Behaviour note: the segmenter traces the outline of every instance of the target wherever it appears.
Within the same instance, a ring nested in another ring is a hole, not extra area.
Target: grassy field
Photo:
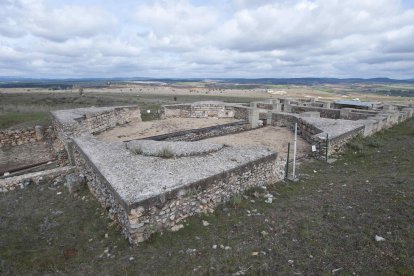
[[[0,129],[12,127],[17,127],[22,128],[26,126],[39,125],[50,125],[50,117],[48,112],[7,112],[5,113],[0,113]]]
[[[54,110],[84,107],[97,106],[136,105],[138,105],[144,111],[149,109],[155,111],[159,109],[161,105],[192,102],[206,100],[216,100],[230,102],[248,102],[258,100],[257,98],[204,95],[182,95],[178,96],[168,95],[153,95],[147,94],[139,95],[128,93],[88,93],[81,96],[77,93],[63,92],[53,92],[45,93],[27,92],[25,93],[16,93],[0,94],[0,128],[17,127],[24,126],[28,126],[37,124],[46,125],[50,123],[50,111]],[[149,114],[142,112],[143,120],[154,119],[153,112]]]
[[[365,140],[355,140],[349,149],[332,165],[317,161],[302,164],[299,169],[300,182],[290,183],[280,182],[269,186],[266,191],[260,189],[252,190],[220,207],[212,215],[195,217],[187,221],[185,228],[176,233],[166,232],[155,235],[148,241],[132,248],[121,236],[115,224],[110,221],[96,201],[85,191],[75,196],[69,194],[62,184],[47,183],[0,195],[0,275],[50,274],[89,275],[195,275],[214,274],[225,275],[235,273],[253,275],[259,274],[284,275],[300,274],[327,275],[414,275],[414,119]],[[274,195],[273,203],[267,204],[263,195],[269,193]],[[385,241],[375,241],[375,235],[383,237]],[[202,220],[208,221],[211,225],[203,227]]]

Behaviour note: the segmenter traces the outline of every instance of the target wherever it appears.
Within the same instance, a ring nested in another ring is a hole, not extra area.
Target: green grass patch
[[[1,114],[0,115],[0,129],[2,129],[15,126],[24,123],[24,126],[43,125],[49,125],[51,122],[50,114],[47,112],[9,112]]]

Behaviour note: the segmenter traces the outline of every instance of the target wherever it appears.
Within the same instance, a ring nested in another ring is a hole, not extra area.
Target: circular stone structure
[[[125,143],[127,149],[136,154],[141,154],[146,156],[163,157],[167,153],[175,157],[183,157],[204,155],[221,150],[225,146],[222,144],[217,144],[198,142],[174,142],[164,141],[142,140],[137,140],[131,141]]]

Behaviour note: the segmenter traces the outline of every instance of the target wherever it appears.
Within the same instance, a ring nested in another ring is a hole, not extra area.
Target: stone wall
[[[96,134],[119,125],[122,125],[132,121],[141,121],[140,110],[138,106],[124,106],[126,107],[90,108],[91,109],[85,108],[52,112],[53,118],[53,126],[60,139],[66,140],[69,137],[75,137],[81,134]]]
[[[340,117],[340,110],[338,109],[333,109],[317,107],[307,106],[291,105],[291,112],[294,113],[300,113],[313,111],[318,112],[320,113],[320,117],[325,118],[335,119],[339,119]]]
[[[237,105],[233,106],[234,112],[234,117],[235,119],[248,120],[249,113],[249,109],[248,107],[240,106],[235,106]]]
[[[25,185],[32,184],[40,184],[46,181],[50,181],[57,177],[61,177],[74,171],[74,167],[70,167],[61,167],[44,171],[36,172],[18,176],[10,177],[4,179],[0,179],[0,193],[14,190],[20,188],[25,188]]]
[[[53,132],[51,127],[45,129],[44,127],[40,126],[36,126],[28,128],[20,129],[12,129],[4,130],[0,131],[0,148],[4,146],[14,146],[41,141],[47,139],[53,139]]]
[[[276,182],[282,178],[284,171],[284,161],[277,161],[276,153],[236,168],[191,184],[140,202],[131,206],[125,205],[111,188],[106,179],[95,169],[93,164],[88,159],[86,155],[82,154],[80,149],[74,146],[74,153],[77,169],[86,176],[89,189],[108,212],[111,218],[119,223],[126,238],[133,244],[141,242],[149,238],[152,233],[163,230],[177,230],[183,227],[182,223],[188,218],[198,213],[212,212],[220,204],[230,200],[232,196],[236,195],[252,187],[265,185]]]
[[[329,139],[329,144],[328,155],[329,155],[343,151],[344,147],[349,141],[358,136],[363,136],[365,127],[363,126],[351,131],[350,131],[334,138],[333,139]]]
[[[342,108],[340,111],[340,117],[341,119],[354,120],[366,119],[373,116],[377,115],[380,112],[371,110],[366,110],[347,108]]]
[[[186,118],[204,118],[208,117],[227,118],[235,118],[235,112],[233,107],[220,102],[201,102],[199,103],[190,104],[170,105],[162,106],[161,111],[161,118],[179,117]]]
[[[283,127],[287,127],[291,129],[294,129],[294,124],[298,122],[299,118],[300,117],[296,114],[286,113],[279,112],[281,113],[273,113],[272,116],[272,125],[275,126]]]
[[[276,167],[276,154],[271,158],[260,160],[234,170],[225,172],[212,178],[195,183],[188,188],[179,190],[175,194],[167,195],[159,201],[160,205],[147,206],[144,204],[131,209],[128,215],[129,225],[131,232],[130,241],[134,243],[142,241],[148,238],[151,233],[157,230],[166,229],[174,230],[183,227],[183,223],[187,218],[199,213],[211,213],[218,205],[228,201],[234,196],[252,187],[265,185],[276,182],[281,179],[278,175],[283,175],[283,170],[276,172],[276,170],[283,166]]]
[[[109,112],[89,113],[85,114],[84,118],[78,120],[82,126],[84,130],[91,134],[96,134],[119,125],[123,125],[133,120],[140,119],[140,109],[137,107],[131,107],[125,108],[115,108]]]
[[[271,110],[273,109],[273,105],[274,104],[270,103],[257,102],[256,106],[258,107],[256,108],[263,109]]]
[[[160,135],[144,138],[145,140],[166,141],[196,141],[207,138],[237,133],[251,129],[251,125],[243,121],[242,122],[238,122],[209,127],[204,128],[181,131],[167,134]]]
[[[141,114],[138,106],[125,106],[121,107],[89,108],[74,109],[70,110],[56,111],[52,112],[53,117],[52,121],[52,125],[57,138],[53,146],[54,150],[59,158],[60,162],[65,162],[69,157],[69,162],[73,165],[73,161],[71,158],[71,148],[69,144],[71,143],[71,138],[84,134],[96,134],[119,125],[122,125],[132,121],[141,121]]]
[[[179,104],[175,105],[165,105],[161,107],[161,117],[162,119],[176,117],[180,118],[181,117],[189,117],[190,115],[191,108],[191,104]]]

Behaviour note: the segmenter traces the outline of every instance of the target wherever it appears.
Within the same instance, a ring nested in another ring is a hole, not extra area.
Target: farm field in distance
[[[172,274],[177,275],[219,275],[294,274],[375,275],[379,274],[402,275],[414,274],[414,162],[414,119],[410,120],[366,139],[354,139],[334,164],[313,160],[298,165],[299,182],[278,182],[262,188],[255,188],[232,198],[228,203],[220,205],[211,215],[197,215],[187,220],[178,232],[165,231],[152,235],[150,239],[133,248],[123,237],[118,226],[108,218],[107,213],[87,189],[71,195],[64,185],[64,178],[5,193],[0,193],[0,275],[53,274],[86,275],[90,274],[129,275],[141,274],[154,275]],[[35,125],[48,126],[51,122],[49,111],[81,107],[100,106],[139,105],[144,121],[158,119],[161,105],[205,101],[219,101],[245,103],[267,99],[286,98],[317,98],[321,100],[354,99],[391,102],[397,104],[412,104],[414,99],[410,94],[414,89],[414,84],[317,84],[311,85],[289,84],[228,84],[216,86],[202,82],[177,82],[164,84],[123,83],[84,88],[81,94],[79,88],[33,87],[0,88],[0,128],[22,128]],[[397,88],[410,96],[385,94]],[[383,237],[384,241],[376,242],[375,235]],[[271,203],[266,202],[269,194],[274,197]]]
[[[97,86],[91,84],[83,89],[82,96],[79,92],[79,88],[73,88],[59,89],[59,84],[43,87],[0,87],[0,127],[5,128],[15,126],[19,127],[34,124],[49,124],[49,111],[53,110],[92,106],[139,105],[142,110],[158,110],[161,105],[168,104],[185,103],[199,101],[220,101],[246,103],[257,100],[283,98],[316,98],[329,101],[337,99],[358,99],[364,101],[385,101],[397,104],[408,104],[414,102],[414,84],[365,84],[361,83],[343,84],[310,84],[306,85],[292,84],[283,85],[265,84],[246,84],[220,83],[213,85],[209,82],[187,82],[177,81],[172,83],[160,84],[146,84],[130,82],[122,82],[114,84]],[[156,118],[156,114],[143,113],[143,120]]]

